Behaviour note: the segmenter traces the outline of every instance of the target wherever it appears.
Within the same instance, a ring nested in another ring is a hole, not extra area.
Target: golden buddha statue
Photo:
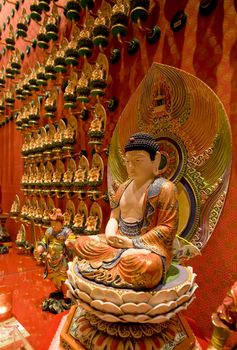
[[[17,68],[15,69],[20,69],[21,65],[21,56],[19,51],[18,48],[12,56],[11,59],[11,66]]]
[[[26,172],[24,173],[23,174],[21,180],[21,184],[24,185],[28,183],[29,181],[29,176],[27,172]]]
[[[54,183],[60,183],[62,179],[62,172],[58,169],[57,169],[53,172],[52,181]]]
[[[59,127],[56,129],[56,133],[55,131],[52,142],[55,146],[59,146],[63,143],[62,142],[63,133]]]
[[[91,79],[92,81],[103,80],[105,79],[105,73],[103,67],[104,66],[102,66],[97,62],[96,61],[95,67],[92,72]]]
[[[96,232],[98,231],[98,227],[99,219],[97,215],[92,215],[88,216],[88,217],[86,221],[85,230],[91,232]]]
[[[23,218],[27,216],[28,216],[28,209],[29,209],[27,204],[26,203],[24,204],[23,205],[21,209],[21,217],[23,217]]]
[[[91,123],[89,128],[89,132],[102,132],[103,127],[103,123],[99,115],[96,114]]]
[[[73,143],[75,140],[75,132],[74,128],[70,125],[69,124],[65,130],[64,130],[63,134],[62,139],[64,143]]]
[[[46,208],[45,208],[43,212],[42,219],[43,222],[47,225],[49,222],[49,217],[50,209]]]
[[[89,182],[93,182],[91,183],[98,182],[101,180],[101,170],[99,166],[94,166],[89,170],[87,178],[88,183]]]
[[[77,213],[74,217],[73,224],[73,228],[83,228],[85,225],[85,215],[82,213]]]
[[[104,26],[108,23],[106,23],[106,19],[105,16],[101,10],[98,10],[98,15],[95,19],[94,23],[94,27],[99,26]]]
[[[50,93],[48,97],[46,98],[45,103],[45,107],[47,107],[51,106],[55,104],[55,95],[51,93]]]
[[[114,15],[118,13],[122,13],[128,15],[129,10],[128,6],[126,6],[123,0],[119,0],[116,2],[117,3],[113,5],[112,10],[112,15]]]
[[[65,89],[64,96],[67,95],[72,95],[74,94],[75,86],[74,81],[70,80],[69,81],[69,82]]]
[[[85,73],[84,74],[83,70],[77,84],[77,89],[86,88],[89,86],[89,80]]]
[[[46,68],[50,68],[54,67],[54,56],[53,55],[49,55],[45,64],[45,68],[48,69]]]
[[[46,183],[47,184],[52,182],[52,175],[51,171],[46,168],[45,171],[43,178],[43,183]]]
[[[20,207],[19,198],[16,194],[16,197],[11,206],[10,212],[11,216],[17,216],[20,212]]]
[[[71,212],[67,210],[63,215],[64,219],[64,225],[67,226],[71,226],[72,218],[72,214]]]
[[[81,184],[85,183],[87,176],[87,172],[86,168],[81,168],[83,167],[79,166],[74,175],[74,183],[83,183]]]
[[[24,245],[24,244],[26,240],[26,234],[24,225],[22,224],[18,232],[16,237],[16,241],[15,241],[17,246],[19,247],[23,245]]]
[[[70,183],[71,185],[73,178],[74,175],[72,170],[70,169],[68,169],[63,175],[63,182],[66,183]]]

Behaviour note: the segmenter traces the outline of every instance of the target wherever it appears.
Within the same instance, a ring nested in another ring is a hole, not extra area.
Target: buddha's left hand
[[[125,249],[129,248],[133,248],[133,245],[132,240],[127,237],[115,235],[111,236],[110,236],[107,238],[108,244],[116,248],[121,248],[119,249],[125,248]]]

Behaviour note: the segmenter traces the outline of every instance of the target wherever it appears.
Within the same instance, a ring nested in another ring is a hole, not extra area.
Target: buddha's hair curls
[[[131,136],[125,146],[125,153],[130,151],[137,150],[143,150],[149,153],[151,160],[154,160],[155,158],[156,153],[159,151],[159,147],[155,139],[152,135],[145,133],[139,132],[141,133],[136,133]]]

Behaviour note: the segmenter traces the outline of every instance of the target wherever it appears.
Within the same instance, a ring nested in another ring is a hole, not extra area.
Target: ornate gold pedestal
[[[68,316],[61,333],[60,338],[60,349],[81,350],[90,349],[94,350],[111,349],[116,350],[126,349],[128,350],[139,349],[148,350],[146,349],[187,350],[196,349],[196,339],[187,322],[180,312],[178,313],[168,321],[156,324],[118,323],[111,323],[100,320],[99,318],[84,311],[79,307],[73,306]]]

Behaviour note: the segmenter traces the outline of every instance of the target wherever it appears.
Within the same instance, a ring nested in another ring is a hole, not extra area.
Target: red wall
[[[119,100],[119,107],[114,113],[108,112],[108,119],[104,147],[108,143],[120,113],[130,97],[154,61],[171,65],[182,69],[198,77],[213,89],[223,103],[229,117],[233,138],[233,150],[237,148],[236,140],[237,128],[237,73],[237,2],[233,0],[219,1],[216,9],[209,17],[201,17],[198,11],[200,2],[196,0],[182,1],[162,0],[154,2],[154,7],[146,26],[157,23],[161,29],[161,37],[158,43],[154,45],[149,45],[143,33],[130,23],[129,33],[126,39],[130,39],[136,36],[140,42],[140,51],[132,57],[127,54],[125,45],[120,45],[116,39],[110,39],[110,46],[104,51],[109,55],[111,49],[115,47],[121,47],[122,55],[120,62],[115,65],[110,65],[111,82],[107,90],[107,97],[116,96]],[[233,159],[232,172],[226,202],[219,222],[201,257],[197,257],[191,263],[197,275],[197,280],[199,287],[196,293],[196,299],[186,313],[196,321],[204,334],[209,338],[212,330],[211,315],[222,300],[229,287],[236,278],[237,239],[236,226],[237,160],[233,151]],[[2,188],[2,209],[8,213],[16,194],[21,195],[20,186],[23,164],[20,154],[22,140],[20,132],[15,129],[14,122],[10,122],[0,129],[0,181]],[[169,23],[173,15],[180,9],[184,9],[188,16],[186,27],[179,32],[173,33],[170,27]],[[37,60],[42,61],[45,54],[42,49],[35,49],[24,61],[24,71]],[[4,22],[14,5],[4,5],[0,15],[0,23]],[[81,137],[85,145],[88,124],[78,120]],[[14,238],[20,224],[10,219],[8,223],[8,228]],[[39,28],[33,22],[30,26],[29,37],[33,38]],[[66,28],[65,33],[70,33],[70,25],[66,23],[62,14],[61,31]],[[27,44],[20,39],[18,43],[23,49]],[[0,62],[2,65],[9,57],[9,52]],[[108,207],[104,206],[105,217],[108,213]],[[15,18],[10,20],[14,25]]]

